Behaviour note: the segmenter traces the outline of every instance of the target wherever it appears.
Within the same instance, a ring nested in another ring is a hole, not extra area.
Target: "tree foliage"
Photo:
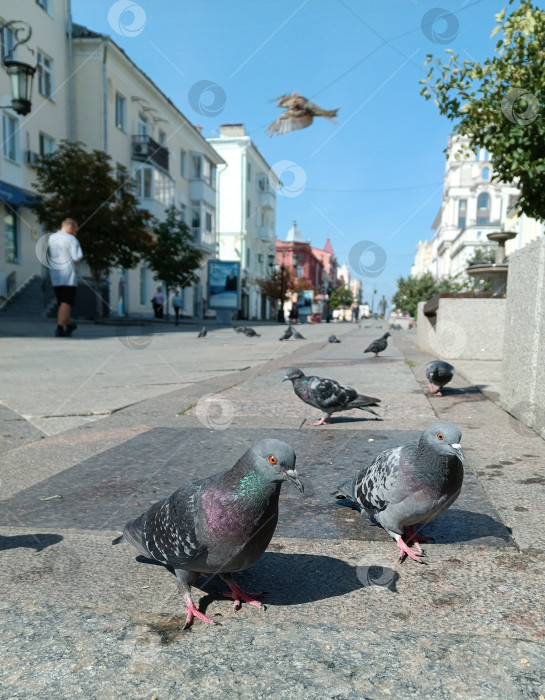
[[[545,220],[545,120],[540,107],[545,103],[545,12],[528,0],[523,0],[519,7],[506,16],[506,9],[496,15],[496,25],[491,35],[501,34],[493,56],[481,63],[456,56],[451,49],[446,49],[447,57],[443,59],[428,54],[427,62],[432,63],[421,93],[427,99],[433,98],[441,114],[457,122],[453,131],[467,138],[470,150],[476,151],[478,147],[486,148],[490,154],[495,180],[515,184],[522,191],[517,206],[520,211],[536,219]]]
[[[194,240],[189,228],[182,218],[182,212],[173,206],[166,210],[166,219],[160,222],[156,221],[153,227],[154,236],[144,256],[150,268],[155,274],[155,278],[164,282],[169,290],[179,287],[184,288],[200,280],[195,271],[200,267],[202,259],[202,253],[194,244]]]
[[[433,277],[429,272],[417,277],[410,276],[406,278],[401,277],[397,279],[398,289],[392,299],[395,308],[404,313],[408,313],[411,317],[416,318],[418,302],[423,301],[427,301],[437,293],[456,293],[463,290],[463,285],[452,279],[444,279],[436,282]]]
[[[84,258],[92,274],[97,295],[97,316],[101,315],[100,281],[115,267],[132,268],[138,264],[149,245],[151,239],[146,227],[152,216],[148,211],[138,208],[138,201],[133,192],[133,185],[125,169],[120,174],[120,180],[117,180],[110,164],[111,157],[99,150],[86,151],[82,144],[63,141],[54,153],[42,157],[36,173],[37,179],[35,186],[39,196],[34,208],[41,224],[50,231],[58,230],[63,219],[74,218],[79,224],[78,238],[82,247]]]
[[[286,267],[284,271],[283,282],[283,295],[282,292],[282,273],[280,269],[275,269],[268,278],[261,278],[257,280],[257,284],[262,294],[267,297],[278,302],[285,301],[292,292],[296,286],[296,279],[291,267]]]
[[[337,288],[330,293],[329,298],[329,303],[330,307],[334,310],[342,306],[347,307],[351,306],[354,300],[353,294],[348,287],[342,285]]]

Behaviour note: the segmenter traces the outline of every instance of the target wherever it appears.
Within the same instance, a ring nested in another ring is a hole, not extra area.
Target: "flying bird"
[[[242,601],[258,607],[263,607],[255,598],[261,594],[247,594],[232,580],[232,572],[244,570],[258,561],[268,546],[277,525],[279,495],[283,481],[290,481],[303,493],[303,487],[295,468],[296,456],[290,445],[275,439],[266,439],[257,443],[242,456],[231,469],[196,482],[183,485],[170,496],[154,504],[136,519],[127,523],[122,535],[113,540],[112,545],[127,541],[143,556],[174,568],[180,590],[185,600],[187,617],[184,628],[190,627],[195,616],[204,622],[215,624],[212,620],[199,611],[192,601],[190,587],[200,575],[218,573],[232,591],[224,595],[235,598],[235,609],[239,609]]]
[[[387,331],[382,337],[371,342],[369,346],[364,350],[364,354],[368,352],[373,352],[377,358],[379,352],[381,352],[385,350],[387,346],[387,339],[391,334]]]
[[[387,450],[379,454],[370,465],[359,471],[354,478],[341,486],[333,495],[357,503],[366,514],[376,520],[396,542],[400,550],[400,560],[403,561],[406,555],[422,563],[423,552],[420,543],[430,539],[416,534],[414,524],[432,522],[455,501],[461,490],[463,479],[463,455],[460,444],[461,432],[455,425],[445,422],[436,422],[423,431],[418,442]],[[415,546],[417,551],[412,550],[411,545]]]
[[[330,422],[330,418],[333,413],[353,409],[360,409],[377,415],[369,406],[377,406],[380,399],[358,394],[355,389],[340,384],[334,380],[315,376],[306,376],[298,367],[288,371],[283,381],[291,380],[295,394],[306,403],[322,411],[322,418],[311,425],[321,425]]]
[[[290,324],[286,329],[283,334],[279,339],[280,341],[287,340],[293,335],[293,330]]]
[[[454,367],[446,362],[437,360],[429,363],[426,369],[426,376],[429,382],[429,390],[433,392],[434,388],[433,385],[435,385],[439,388],[433,393],[438,396],[442,396],[441,389],[452,380],[454,373]]]
[[[330,110],[325,110],[301,95],[297,91],[289,95],[284,95],[272,101],[277,101],[277,106],[286,110],[267,128],[267,134],[272,137],[275,134],[286,134],[294,130],[306,128],[312,124],[314,117],[322,116],[332,121],[337,115],[338,109]]]

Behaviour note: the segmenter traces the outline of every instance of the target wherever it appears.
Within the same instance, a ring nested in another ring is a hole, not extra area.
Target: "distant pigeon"
[[[388,331],[380,338],[374,341],[364,350],[364,354],[368,352],[373,352],[377,358],[379,352],[381,352],[385,350],[387,346],[387,338],[391,335]]]
[[[207,333],[207,331],[206,327],[202,327],[200,331],[199,330],[198,338],[206,337]]]
[[[296,395],[306,403],[322,411],[322,418],[311,425],[321,425],[330,422],[330,418],[333,413],[353,409],[360,409],[377,415],[369,406],[377,406],[380,399],[358,394],[355,389],[340,384],[334,380],[315,376],[307,376],[299,369],[295,368],[288,371],[283,381],[290,380]]]
[[[279,339],[280,341],[287,340],[293,335],[293,330],[290,324],[286,329],[283,334]]]
[[[333,334],[329,336],[328,341],[330,343],[341,343],[341,340],[335,335]]]
[[[420,543],[430,539],[416,534],[413,525],[433,521],[456,500],[461,490],[463,479],[463,456],[460,444],[461,432],[455,425],[445,422],[435,422],[423,432],[418,442],[387,450],[379,454],[370,466],[365,467],[351,480],[342,485],[334,494],[338,498],[345,498],[357,503],[366,514],[373,518],[395,539],[400,551],[401,562],[407,555],[420,563],[423,552]],[[413,543],[418,551],[411,549]]]
[[[332,122],[337,115],[338,109],[330,110],[325,110],[301,95],[297,92],[276,98],[277,106],[286,110],[267,128],[267,134],[272,137],[275,134],[286,134],[294,130],[306,128],[312,124],[314,117],[320,116],[325,117]]]
[[[241,326],[235,325],[234,327],[233,325],[233,330],[238,333],[244,333],[245,329],[243,326]]]
[[[192,601],[190,587],[199,576],[205,574],[219,574],[232,591],[228,596],[235,599],[235,609],[239,609],[243,601],[262,608],[260,603],[245,592],[232,580],[232,572],[244,570],[258,561],[268,546],[277,525],[279,495],[283,481],[291,481],[303,493],[303,486],[295,469],[296,456],[292,448],[286,443],[273,439],[266,439],[257,443],[244,454],[231,469],[193,483],[185,484],[170,496],[154,504],[136,519],[128,522],[121,536],[113,540],[112,544],[129,541],[141,555],[174,568],[186,606],[186,628],[192,624],[194,616],[208,623],[215,623],[198,610]]]
[[[429,382],[429,390],[433,392],[434,386],[435,384],[438,388],[434,393],[438,396],[442,396],[441,388],[452,380],[454,373],[454,367],[446,362],[437,360],[429,363],[426,369],[426,376]]]
[[[295,330],[294,333],[294,338],[298,340],[299,339],[306,339],[299,331]]]
[[[244,330],[244,334],[249,337],[255,337],[253,336],[260,337],[260,334],[259,334],[253,329],[249,327],[245,327]]]

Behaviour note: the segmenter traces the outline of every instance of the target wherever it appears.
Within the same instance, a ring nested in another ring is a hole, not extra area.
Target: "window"
[[[8,114],[4,114],[2,119],[3,123],[3,153],[4,157],[12,161],[17,161],[18,151],[18,130],[17,132],[18,123],[16,119]]]
[[[182,177],[186,178],[187,176],[187,153],[185,150],[181,149],[180,154],[180,173]]]
[[[183,223],[187,223],[187,207],[186,205],[182,203],[180,206],[181,214],[181,219]]]
[[[192,155],[192,170],[191,177],[194,179],[200,179],[202,171],[201,168],[201,155]]]
[[[5,261],[8,263],[19,263],[19,245],[17,225],[17,210],[6,203],[4,206],[4,220],[5,242]]]
[[[143,266],[140,269],[140,305],[145,306],[149,306],[148,289],[148,281],[147,268]]]
[[[458,213],[458,227],[462,229],[466,227],[466,219],[467,201],[468,200],[464,199],[459,200]]]
[[[488,180],[489,178],[489,173],[490,171],[488,167],[486,167],[482,169],[482,179],[484,180]]]
[[[116,166],[116,179],[117,183],[122,184],[125,182],[126,176],[127,174],[126,169],[121,163],[117,163]]]
[[[126,99],[120,93],[116,93],[115,104],[115,122],[117,127],[122,130],[126,132]]]
[[[43,96],[51,98],[53,93],[53,59],[42,52],[38,51],[38,87],[39,91]]]
[[[251,214],[251,203],[249,199],[247,200],[246,213],[246,217],[249,218],[250,218]]]
[[[1,33],[2,51],[2,55],[8,57],[12,59],[16,57],[16,52],[12,54],[14,44],[16,43],[14,38],[14,34],[12,29],[8,27],[4,27]]]
[[[136,194],[139,198],[146,199],[152,199],[166,207],[171,206],[174,200],[174,184],[171,178],[161,171],[151,166],[144,166],[136,170],[134,175],[136,186]]]
[[[249,268],[250,266],[251,253],[249,248],[247,248],[246,251],[246,268]]]
[[[208,232],[212,232],[212,214],[209,212],[205,212],[205,230]]]
[[[54,139],[41,132],[39,134],[39,152],[41,156],[48,155],[55,151],[55,143]]]
[[[145,136],[149,135],[149,121],[143,113],[139,113],[138,120],[138,134]]]
[[[251,165],[249,162],[247,165],[247,180],[250,181],[251,179]]]
[[[159,130],[158,139],[159,144],[163,147],[167,146],[166,145],[167,139],[167,135],[163,130]]]
[[[482,231],[477,231],[476,234],[476,240],[480,241],[482,238]]]
[[[50,13],[50,0],[36,0],[36,4],[40,6],[42,9],[48,13]]]
[[[152,192],[153,170],[151,167],[144,167],[136,170],[135,174],[136,186],[136,195],[140,198],[145,198],[152,199]]]
[[[481,193],[478,197],[477,204],[477,208],[480,210],[485,210],[489,209],[490,203],[490,197],[488,193]]]

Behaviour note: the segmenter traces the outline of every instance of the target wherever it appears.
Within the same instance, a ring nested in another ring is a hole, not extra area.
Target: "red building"
[[[317,256],[315,252],[325,253],[317,249],[313,249],[308,241],[304,241],[300,232],[297,228],[294,220],[292,226],[288,233],[286,241],[276,241],[276,264],[292,269],[295,277],[302,279],[309,283],[309,288],[313,287],[320,291],[324,280],[324,274],[325,256]]]

